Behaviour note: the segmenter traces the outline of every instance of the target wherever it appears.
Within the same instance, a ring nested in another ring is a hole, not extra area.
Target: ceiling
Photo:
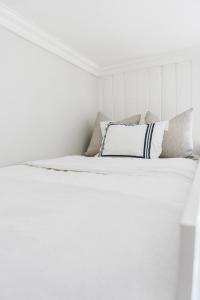
[[[30,21],[57,38],[68,46],[97,64],[102,67],[119,64],[132,59],[149,55],[155,55],[163,52],[179,50],[180,49],[200,45],[200,0],[58,0],[54,1],[48,0],[2,0],[3,3],[23,16]]]

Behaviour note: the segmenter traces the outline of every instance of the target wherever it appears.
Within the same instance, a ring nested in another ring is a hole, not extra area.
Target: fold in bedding
[[[181,158],[171,159],[149,159],[127,158],[114,157],[112,158],[92,157],[78,156],[67,156],[60,158],[46,160],[27,162],[26,165],[42,168],[64,171],[68,171],[85,172],[101,174],[109,174],[142,175],[151,173],[176,173],[184,176],[193,177],[194,168],[197,163],[188,159]]]

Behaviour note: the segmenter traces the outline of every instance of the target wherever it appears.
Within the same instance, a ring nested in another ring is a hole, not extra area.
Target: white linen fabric
[[[104,135],[99,154],[99,156],[128,156],[142,158],[158,158],[162,151],[162,144],[164,133],[166,129],[166,122],[160,122],[148,124],[138,125],[129,125],[121,124],[113,122],[104,122],[101,126],[102,134],[104,131]]]
[[[51,160],[31,162],[26,165],[22,165],[0,169],[0,235],[1,239],[0,256],[0,300],[33,300],[37,299],[48,300],[108,300],[112,299],[119,300],[174,300],[177,280],[179,238],[180,232],[179,222],[191,188],[196,168],[198,162],[187,159],[160,159],[150,160],[127,158],[78,157],[74,156]]]
[[[100,125],[102,136],[104,137],[107,125],[111,122],[119,124],[121,123],[125,124],[123,122],[109,121],[103,121],[99,123],[101,124]],[[169,127],[169,121],[161,121],[165,123],[165,131],[168,131]],[[147,124],[159,122],[162,122],[158,119],[156,119],[156,115],[154,119],[152,122],[149,122],[145,124]],[[140,125],[144,125],[145,123],[140,123]],[[132,125],[139,125],[137,124],[129,124]],[[127,125],[129,125],[128,123]]]

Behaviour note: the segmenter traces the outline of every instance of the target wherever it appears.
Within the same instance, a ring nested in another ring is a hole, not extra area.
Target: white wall
[[[134,113],[141,113],[145,114],[146,110],[150,110],[156,114],[162,119],[169,119],[181,112],[191,107],[195,107],[194,138],[196,151],[200,152],[200,65],[200,60],[196,58],[183,60],[176,56],[174,60],[170,57],[168,64],[166,57],[163,60],[159,59],[157,63],[155,62],[151,65],[150,59],[146,59],[146,67],[145,63],[141,63],[141,67],[137,65],[126,66],[122,71],[113,69],[106,75],[99,79],[99,91],[100,109],[106,114],[115,119],[120,119]]]
[[[17,163],[29,160],[52,157],[68,154],[77,153],[81,153],[85,147],[91,127],[96,116],[97,108],[97,79],[92,75],[23,39],[1,27],[0,28],[0,166]]]

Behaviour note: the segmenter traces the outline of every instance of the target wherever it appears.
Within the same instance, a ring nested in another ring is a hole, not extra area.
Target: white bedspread
[[[0,169],[0,300],[175,300],[176,281],[178,266],[179,228],[180,219],[190,191],[196,168],[197,162],[187,159],[166,159],[150,160],[123,158],[89,158],[74,156],[57,159],[34,162],[24,165],[4,168]]]

